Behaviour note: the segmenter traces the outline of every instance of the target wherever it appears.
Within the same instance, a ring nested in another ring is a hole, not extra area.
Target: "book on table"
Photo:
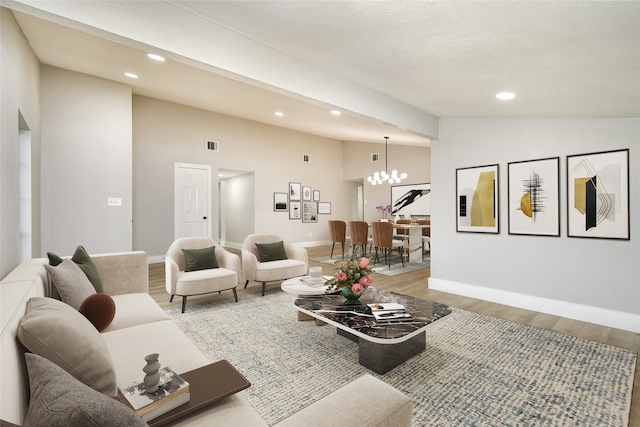
[[[406,321],[410,321],[413,319],[410,313],[408,313],[403,305],[396,303],[371,303],[367,304],[371,311],[376,321],[381,322]]]
[[[146,393],[144,382],[144,376],[128,384],[118,387],[118,394],[121,400],[135,411],[144,421],[148,421],[174,409],[179,406],[188,402],[190,398],[190,388],[189,383],[179,376],[170,367],[163,367],[159,369],[160,377],[157,391],[150,393]]]

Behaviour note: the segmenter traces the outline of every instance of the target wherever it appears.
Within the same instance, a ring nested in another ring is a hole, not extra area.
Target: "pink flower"
[[[364,276],[360,278],[358,283],[364,287],[365,287],[369,286],[372,282],[374,280],[370,277],[372,276]]]
[[[352,285],[351,290],[354,294],[358,294],[363,292],[364,291],[364,287],[359,283],[356,283]]]
[[[347,275],[345,272],[341,271],[339,271],[336,275],[336,279],[341,282],[343,282],[347,280]]]
[[[361,268],[365,268],[369,265],[370,261],[370,259],[365,257],[363,257],[360,259],[359,266]]]

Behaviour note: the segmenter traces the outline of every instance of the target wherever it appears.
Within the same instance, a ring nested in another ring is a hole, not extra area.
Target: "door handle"
[[[208,218],[205,216],[204,215],[203,220],[206,220]]]

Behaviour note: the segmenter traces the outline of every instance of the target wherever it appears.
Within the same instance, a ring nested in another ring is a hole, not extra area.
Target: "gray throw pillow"
[[[62,302],[51,298],[39,297],[33,297],[27,302],[26,313],[20,322],[17,333],[18,338],[25,347],[32,352],[46,358],[62,368],[83,383],[113,398],[117,395],[116,377],[115,372],[108,348],[104,339],[93,325],[79,312]]]
[[[186,263],[185,272],[209,269],[219,268],[215,255],[215,246],[198,249],[182,249]]]
[[[25,426],[47,426],[84,427],[88,426],[125,427],[148,426],[138,415],[124,404],[92,389],[81,383],[55,364],[44,358],[34,354],[26,353],[25,358],[29,377],[30,391],[30,399]]]
[[[260,243],[256,243],[257,248],[260,256],[259,257],[260,262],[267,262],[279,260],[284,260],[288,259],[287,255],[285,250],[283,240],[278,242],[261,244]]]
[[[58,266],[44,265],[63,302],[68,304],[75,309],[78,310],[83,301],[88,297],[96,293],[95,289],[85,274],[76,263],[69,259],[65,259]]]
[[[91,257],[83,246],[78,246],[71,259],[71,260],[75,262],[85,274],[94,287],[97,293],[103,293],[103,287],[100,274]],[[49,264],[53,266],[59,265],[63,260],[63,258],[51,252],[46,252],[49,259]]]

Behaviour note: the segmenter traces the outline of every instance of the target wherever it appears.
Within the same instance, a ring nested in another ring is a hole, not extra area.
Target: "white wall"
[[[338,173],[333,173],[336,164],[342,163],[342,143],[338,141],[149,98],[134,95],[133,107],[134,139],[134,249],[143,250],[153,256],[163,255],[173,240],[173,162],[180,162],[212,165],[213,178],[212,189],[214,236],[218,236],[218,169],[242,170],[253,173],[254,187],[253,232],[281,232],[283,238],[298,243],[329,239],[328,233],[327,216],[321,216],[317,224],[290,220],[287,212],[273,212],[273,192],[287,192],[290,181],[303,183],[321,191],[322,200],[332,202],[335,217],[347,217],[348,209],[341,201],[346,200],[344,183],[338,165]],[[220,152],[206,150],[206,140],[219,141]],[[302,162],[303,154],[311,155],[312,162],[308,164]],[[235,197],[252,197],[246,191],[239,191]],[[231,240],[243,239],[232,243],[241,243],[245,236],[235,234]],[[229,221],[246,219],[226,218],[227,227],[232,227]]]
[[[640,200],[636,187],[640,179],[640,118],[608,119],[442,119],[441,124],[441,139],[432,143],[432,265],[430,287],[532,309],[627,329],[640,330]],[[630,189],[631,241],[567,237],[566,206],[566,155],[612,150],[630,147]],[[507,211],[507,162],[560,156],[560,177],[561,237],[521,236],[508,234]],[[456,233],[456,168],[499,163],[500,234]]]
[[[173,240],[173,162],[211,164],[214,178],[212,200],[214,213],[212,236],[218,236],[218,169],[242,170],[253,173],[253,187],[246,191],[237,189],[234,197],[251,197],[248,191],[253,191],[253,233],[273,232],[292,242],[308,246],[329,243],[328,219],[356,219],[356,181],[361,181],[370,171],[367,153],[373,150],[367,144],[338,141],[140,96],[133,97],[134,167],[134,249],[146,251],[151,257],[162,256]],[[273,212],[273,192],[288,192],[289,182],[298,182],[321,192],[321,201],[332,202],[332,215],[319,215],[318,223],[304,223],[300,220],[289,220],[288,212]],[[429,148],[407,147],[405,164],[415,169],[412,176],[428,175]],[[246,214],[232,218],[225,218],[227,230],[234,234],[225,236],[231,246],[239,244],[249,232],[247,227],[234,226],[231,221],[248,221]],[[220,152],[206,150],[206,140],[219,141]],[[381,190],[381,197],[390,199],[390,189]],[[360,151],[352,156],[351,147],[361,147]],[[310,157],[310,163],[303,163],[304,154]],[[398,150],[397,162],[403,161]],[[375,149],[379,152],[379,144],[373,144]],[[361,158],[367,159],[362,165]]]
[[[344,180],[359,180],[363,185],[365,203],[364,210],[364,221],[380,220],[381,214],[374,208],[379,205],[386,205],[391,203],[391,185],[385,184],[373,186],[367,181],[367,177],[378,171],[384,170],[387,164],[390,170],[396,169],[400,172],[408,173],[407,179],[398,185],[426,183],[430,182],[431,176],[431,150],[423,147],[405,146],[389,144],[388,149],[388,159],[385,158],[385,149],[384,140],[381,135],[380,142],[367,143],[357,142],[345,142],[343,152],[343,159],[342,166]],[[371,155],[375,153],[379,154],[379,162],[370,162]],[[355,218],[358,211],[354,211],[351,218]],[[355,191],[350,194],[356,195]]]
[[[128,86],[110,81],[49,66],[42,66],[41,77],[42,151],[42,255],[49,251],[64,255],[72,254],[78,245],[82,245],[91,253],[126,251],[132,249],[132,163],[131,90]],[[110,197],[122,198],[122,207],[109,207],[106,200]]]
[[[32,163],[32,253],[36,256],[39,252],[40,217],[39,213],[40,175],[40,135],[39,64],[11,12],[0,7],[0,38],[1,42],[0,63],[0,277],[3,277],[20,262],[19,218],[19,161],[18,138],[18,112],[20,112],[31,129]]]

